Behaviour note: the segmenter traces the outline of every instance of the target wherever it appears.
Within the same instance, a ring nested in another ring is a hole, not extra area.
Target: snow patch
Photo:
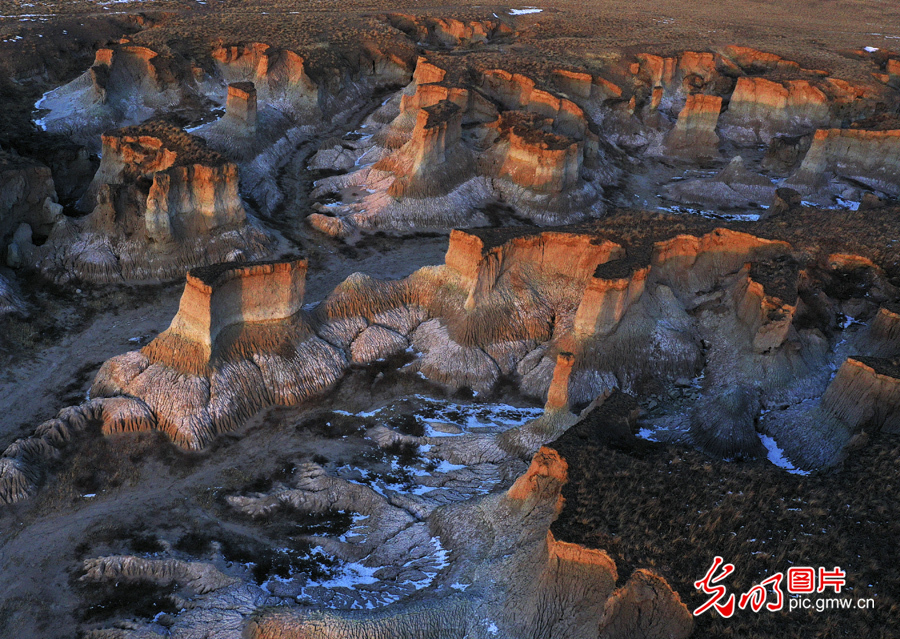
[[[677,205],[673,205],[668,207],[657,207],[657,210],[678,214],[685,214],[696,215],[710,219],[737,221],[758,221],[761,215],[757,213],[731,214],[719,213],[712,211]]]
[[[809,475],[811,471],[806,471],[798,469],[784,456],[784,452],[777,444],[773,438],[763,434],[759,434],[760,440],[768,452],[767,457],[770,462],[779,467],[792,474],[805,475]]]

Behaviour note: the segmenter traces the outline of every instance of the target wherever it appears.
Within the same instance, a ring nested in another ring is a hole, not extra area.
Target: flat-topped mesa
[[[871,324],[870,329],[871,338],[881,343],[880,350],[885,351],[887,355],[900,355],[900,304],[895,304],[882,307]]]
[[[458,150],[462,129],[462,108],[447,99],[434,104],[420,109],[410,140],[394,154],[376,163],[375,169],[392,171],[396,177],[387,192],[394,197],[424,197],[448,192],[461,181],[469,176],[472,170],[471,163],[460,159],[455,162],[448,162],[454,150]]]
[[[33,249],[32,262],[48,276],[60,283],[78,279],[95,282],[180,278],[190,268],[212,263],[263,259],[270,255],[272,239],[245,210],[238,190],[239,178],[237,166],[206,146],[203,141],[166,122],[152,121],[105,134],[102,139],[104,152],[99,169],[77,206],[90,214],[79,218],[63,217],[54,226],[45,242]]]
[[[151,178],[155,173],[165,171],[174,166],[186,166],[192,164],[221,165],[227,162],[220,154],[208,148],[201,139],[185,133],[179,128],[162,121],[153,121],[141,125],[126,127],[102,135],[102,161],[89,188],[77,205],[80,210],[90,211],[95,204],[93,198],[98,187],[103,184],[124,184],[134,182],[142,178]]]
[[[722,277],[739,270],[750,261],[754,267],[745,266],[745,275],[739,295],[737,313],[754,335],[754,346],[760,353],[781,345],[790,327],[796,305],[796,263],[786,262],[781,255],[790,248],[785,243],[762,240],[753,236],[724,229],[717,229],[703,236],[684,235],[643,248],[636,247],[626,252],[621,249],[608,260],[599,263],[585,290],[576,312],[574,323],[574,338],[579,341],[606,337],[617,330],[627,312],[642,299],[649,283],[661,284],[680,298],[686,307],[693,307],[695,296],[720,283]]]
[[[522,74],[509,72],[501,69],[487,70],[482,77],[481,90],[490,98],[497,101],[508,111],[523,111],[552,119],[553,132],[576,138],[583,138],[588,130],[586,117],[583,110],[575,103],[570,100],[556,96],[547,91],[537,88],[534,80]]]
[[[499,125],[502,139],[506,145],[497,175],[537,193],[559,194],[579,184],[584,155],[584,142],[545,131],[537,126],[533,115],[516,112],[504,112]]]
[[[578,103],[582,101],[593,100],[603,101],[609,99],[622,97],[622,88],[607,79],[585,72],[562,69],[557,69],[552,72],[553,81],[557,88],[569,98]]]
[[[177,356],[181,349],[174,349],[167,354],[167,345],[177,342],[185,342],[195,345],[195,352],[205,353],[208,361],[219,335],[227,328],[234,325],[283,320],[292,317],[302,309],[308,263],[304,258],[288,262],[255,262],[240,264],[220,264],[192,269],[188,273],[178,312],[172,321],[170,327],[144,350],[154,360],[177,366],[178,362],[169,360],[171,356]]]
[[[392,26],[404,32],[417,42],[426,42],[435,46],[451,48],[460,47],[479,47],[492,42],[508,39],[515,33],[512,27],[499,19],[473,20],[462,20],[454,18],[443,18],[428,16],[417,16],[405,14],[389,14],[382,18]]]
[[[689,235],[679,235],[671,239],[656,243],[653,248],[652,265],[662,279],[668,282],[677,293],[686,291],[689,295],[709,289],[722,275],[739,271],[747,263],[781,256],[790,252],[791,248],[787,242],[766,239],[724,228],[718,228],[700,237]]]
[[[589,234],[549,231],[513,238],[498,244],[487,237],[482,237],[476,232],[452,230],[444,265],[460,276],[470,291],[466,307],[471,308],[480,296],[491,290],[500,274],[516,268],[527,269],[530,278],[541,277],[557,277],[587,283],[593,275],[598,265],[620,257],[623,252],[619,244],[599,239]]]
[[[236,125],[238,133],[254,134],[257,127],[257,92],[255,86],[252,82],[237,82],[228,85],[225,117]]]
[[[198,138],[186,134],[176,127],[162,122],[155,122],[127,128],[103,135],[103,156],[100,167],[86,194],[78,204],[84,210],[112,200],[99,194],[117,185],[137,189],[141,211],[106,211],[104,206],[96,207],[92,216],[95,225],[107,230],[123,217],[142,218],[147,238],[159,242],[176,241],[202,235],[218,228],[243,224],[246,220],[246,213],[238,192],[238,168],[208,147]],[[151,182],[147,191],[141,185],[144,180]]]
[[[165,75],[157,67],[158,53],[146,47],[125,44],[114,49],[102,48],[97,50],[94,62],[88,72],[92,85],[93,94],[97,103],[105,104],[115,97],[127,97],[122,95],[138,89],[148,98],[164,89]]]
[[[832,117],[827,96],[820,90],[805,80],[790,80],[784,83],[775,82],[761,77],[740,77],[732,94],[728,108],[720,119],[720,131],[723,137],[741,145],[753,146],[761,143],[769,144],[776,135],[800,135],[830,123]]]
[[[665,140],[664,147],[666,153],[688,158],[696,158],[717,157],[719,141],[716,129],[722,105],[721,97],[702,94],[694,94],[687,97],[685,105],[679,114],[675,126]]]
[[[278,101],[298,115],[318,112],[319,102],[319,94],[318,85],[307,75],[305,60],[293,51],[278,49],[259,42],[249,44],[218,47],[212,51],[212,57],[216,62],[220,73],[227,83],[252,82],[259,94],[260,99],[266,102]]]
[[[864,427],[891,433],[900,433],[900,360],[874,357],[850,357],[843,363],[822,397],[822,409],[835,416],[852,430],[857,432]]]
[[[856,182],[893,197],[900,197],[900,129],[886,130],[850,129],[821,129],[816,131],[810,148],[797,171],[788,181],[792,187],[806,193],[820,190],[827,184],[830,177],[836,177]]]

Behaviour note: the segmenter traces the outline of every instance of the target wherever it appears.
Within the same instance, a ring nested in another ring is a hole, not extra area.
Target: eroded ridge
[[[278,510],[317,514],[338,510],[353,512],[354,527],[340,537],[316,536],[317,552],[340,559],[344,576],[323,581],[293,574],[256,585],[239,576],[240,570],[219,560],[147,559],[131,556],[106,556],[85,560],[82,581],[143,580],[162,585],[177,583],[192,605],[173,619],[169,630],[190,636],[210,630],[240,632],[249,637],[305,637],[311,633],[331,637],[395,636],[400,637],[597,637],[627,637],[638,631],[649,637],[687,637],[693,622],[680,598],[657,573],[639,569],[619,589],[617,568],[606,552],[556,540],[548,529],[563,507],[560,491],[567,480],[567,463],[553,447],[541,446],[577,420],[573,415],[563,421],[546,414],[523,425],[495,432],[416,437],[379,426],[369,433],[384,447],[400,439],[440,465],[430,472],[415,472],[410,488],[372,484],[358,469],[329,471],[315,464],[303,464],[289,480],[264,493],[239,494],[228,497],[229,506],[252,517],[265,517]],[[143,630],[139,625],[130,631],[95,630],[92,637],[135,636]]]
[[[321,149],[310,165],[317,166],[336,156],[353,162],[350,173],[318,181],[313,197],[352,188],[365,190],[367,194],[356,202],[323,207],[309,219],[316,229],[345,238],[359,230],[430,228],[483,225],[488,219],[478,210],[497,200],[507,202],[522,216],[543,225],[571,222],[603,213],[603,184],[612,185],[619,171],[608,163],[582,107],[558,93],[541,88],[533,78],[499,68],[468,69],[451,58],[419,57],[412,83],[370,117],[371,138],[351,149],[337,147]]]
[[[893,303],[898,293],[876,262],[859,255],[830,253],[827,225],[818,237],[802,239],[794,233],[819,213],[790,209],[772,217],[763,237],[740,230],[760,227],[734,223],[728,229],[700,219],[674,228],[674,218],[644,217],[640,234],[627,219],[534,233],[523,229],[453,232],[444,266],[427,267],[402,280],[380,281],[361,274],[351,276],[318,304],[302,307],[306,262],[217,266],[190,273],[179,311],[168,329],[143,349],[110,359],[96,376],[89,403],[69,409],[40,428],[36,437],[14,443],[5,455],[10,477],[6,500],[19,500],[39,474],[40,460],[87,422],[101,420],[106,433],[159,428],[182,447],[203,448],[216,434],[236,428],[265,406],[294,404],[327,390],[353,364],[366,364],[408,351],[416,356],[404,369],[452,390],[464,388],[489,395],[502,380],[512,380],[520,391],[563,413],[584,406],[600,394],[617,388],[641,397],[668,388],[691,388],[696,402],[656,410],[647,424],[667,438],[686,441],[725,458],[762,456],[766,453],[758,432],[774,437],[798,466],[813,469],[833,464],[864,420],[840,415],[819,419],[818,397],[833,398],[847,375],[830,376],[852,351],[884,358],[896,356]],[[856,277],[871,301],[844,301],[835,280]],[[872,327],[841,339],[840,313],[861,315]]]

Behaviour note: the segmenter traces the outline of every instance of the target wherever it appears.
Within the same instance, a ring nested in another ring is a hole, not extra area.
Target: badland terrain
[[[895,496],[900,464],[900,8],[873,0],[652,2],[550,0],[524,5],[195,0],[0,2],[0,614],[0,635],[13,637],[476,638],[894,637],[900,622],[900,511]],[[844,590],[807,595],[849,599],[849,609],[818,611],[813,606],[692,614],[710,597],[695,587],[718,555],[736,567],[722,584],[737,595],[794,566],[844,570]]]

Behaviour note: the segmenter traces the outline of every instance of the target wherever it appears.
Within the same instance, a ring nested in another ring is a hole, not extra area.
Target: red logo
[[[716,556],[712,565],[703,578],[695,582],[695,587],[711,597],[693,612],[696,617],[713,608],[725,618],[730,618],[735,612],[735,594],[728,594],[727,587],[720,583],[735,571],[734,564],[724,562],[722,557]],[[792,594],[803,594],[822,593],[829,587],[839,594],[846,583],[846,572],[836,566],[831,572],[821,567],[817,570],[811,567],[798,566],[787,569],[787,591]],[[782,588],[784,573],[778,572],[752,587],[737,599],[737,605],[742,611],[748,608],[757,614],[764,608],[773,612],[783,610],[785,605],[785,597]]]

